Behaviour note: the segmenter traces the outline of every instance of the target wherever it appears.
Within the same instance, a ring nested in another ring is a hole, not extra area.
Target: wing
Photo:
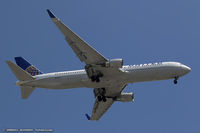
[[[52,20],[63,34],[65,37],[65,38],[69,45],[73,50],[76,54],[80,60],[81,62],[85,62],[87,64],[96,64],[103,63],[107,61],[108,60],[93,48],[89,45],[77,35],[73,32],[66,26],[57,18],[53,14],[50,10],[47,9],[47,11]]]
[[[119,84],[114,86],[106,88],[105,87],[106,91],[106,95],[105,93],[106,98],[106,102],[100,101],[100,102],[96,99],[98,98],[96,98],[93,109],[91,117],[87,114],[86,113],[86,118],[87,116],[88,120],[99,120],[104,114],[111,106],[114,102],[114,100],[113,99],[120,94],[121,94],[122,91],[126,86],[127,85]],[[95,94],[95,89],[94,92],[95,97],[97,97],[97,94]]]

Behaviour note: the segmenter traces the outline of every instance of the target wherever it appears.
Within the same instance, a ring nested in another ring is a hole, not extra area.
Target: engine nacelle
[[[125,102],[133,102],[134,100],[134,94],[132,93],[121,93],[116,99],[116,101]]]
[[[123,59],[113,59],[109,60],[109,61],[105,63],[105,67],[109,67],[118,68],[122,68],[123,64]]]

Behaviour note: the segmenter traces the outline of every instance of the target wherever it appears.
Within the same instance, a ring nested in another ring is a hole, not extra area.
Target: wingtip
[[[56,18],[54,14],[48,9],[47,8],[48,15],[49,13],[50,18]]]
[[[4,61],[8,64],[12,61],[9,60]]]
[[[20,58],[23,58],[21,56],[17,56],[13,58],[16,60]]]
[[[88,120],[90,120],[90,116],[86,113],[85,115]]]

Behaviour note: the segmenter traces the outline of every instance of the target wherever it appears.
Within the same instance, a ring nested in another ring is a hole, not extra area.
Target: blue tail
[[[33,76],[37,75],[42,74],[42,72],[32,65],[27,61],[21,57],[15,57],[16,64],[24,70],[31,74]]]

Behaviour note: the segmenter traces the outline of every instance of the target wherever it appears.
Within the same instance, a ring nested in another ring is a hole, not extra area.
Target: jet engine
[[[118,97],[117,96],[115,100],[117,101],[124,102],[133,102],[134,100],[134,94],[132,93],[121,93]]]
[[[113,59],[109,60],[109,61],[105,63],[105,67],[119,68],[122,68],[123,64],[123,59]]]

